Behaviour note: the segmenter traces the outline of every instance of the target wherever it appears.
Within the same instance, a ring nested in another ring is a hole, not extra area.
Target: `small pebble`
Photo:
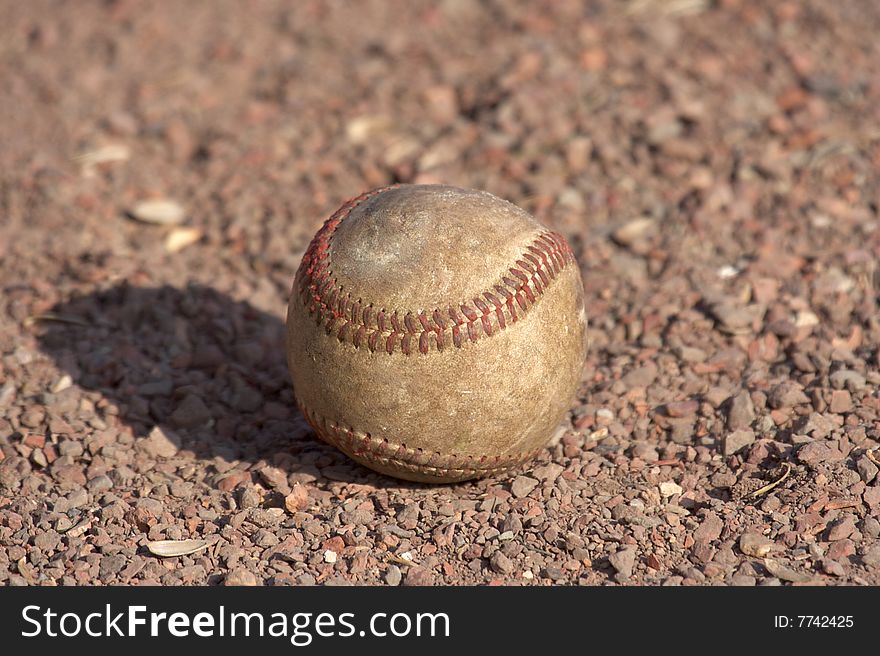
[[[609,561],[616,571],[619,579],[625,580],[631,577],[633,572],[636,556],[636,550],[633,548],[624,548],[609,556]]]
[[[251,571],[243,569],[234,569],[227,574],[224,580],[224,585],[229,586],[258,586],[260,583],[256,575]]]
[[[515,497],[520,498],[526,497],[538,485],[538,481],[532,478],[525,476],[517,476],[511,484],[511,491]]]
[[[147,223],[163,225],[173,225],[178,224],[185,218],[185,212],[182,206],[175,202],[170,200],[150,200],[138,203],[131,209],[130,214],[133,218]]]
[[[396,565],[390,565],[386,571],[384,577],[386,583],[391,586],[398,586],[401,582],[402,576],[400,568]]]
[[[726,435],[723,440],[723,452],[725,456],[730,456],[736,453],[755,442],[755,435],[752,430],[744,429],[736,430]]]

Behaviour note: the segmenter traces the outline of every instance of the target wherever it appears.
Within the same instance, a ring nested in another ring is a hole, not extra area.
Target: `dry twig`
[[[791,472],[791,466],[787,463],[782,463],[785,470],[781,477],[771,483],[760,488],[749,494],[749,498],[757,498],[769,492],[778,486],[788,478]]]

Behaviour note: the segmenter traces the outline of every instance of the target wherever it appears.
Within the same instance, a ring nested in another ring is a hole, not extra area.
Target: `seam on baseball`
[[[448,454],[426,451],[420,448],[410,448],[403,444],[396,444],[385,438],[379,438],[344,426],[311,410],[297,397],[297,403],[304,416],[321,439],[341,450],[366,460],[386,466],[390,465],[413,473],[432,474],[446,477],[453,476],[473,477],[498,474],[518,466],[536,457],[545,448],[503,456]]]
[[[529,244],[511,266],[501,274],[493,286],[470,299],[431,310],[389,312],[384,308],[376,310],[373,303],[365,303],[362,298],[354,299],[339,286],[329,267],[329,249],[335,231],[355,207],[367,200],[396,187],[396,185],[370,191],[348,201],[327,220],[312,241],[304,256],[294,284],[294,293],[298,292],[307,311],[319,325],[323,324],[328,336],[334,334],[340,342],[349,343],[357,348],[366,347],[370,351],[401,352],[407,355],[443,350],[450,346],[460,348],[483,337],[496,334],[518,320],[541,298],[545,290],[566,266],[575,262],[572,250],[563,236],[553,231],[543,231]]]

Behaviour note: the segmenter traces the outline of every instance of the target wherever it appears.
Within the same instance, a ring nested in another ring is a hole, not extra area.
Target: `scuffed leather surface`
[[[295,286],[289,305],[287,355],[297,401],[319,436],[339,447],[356,460],[388,475],[419,481],[445,482],[485,476],[520,465],[542,447],[565,415],[578,384],[587,347],[582,280],[573,259],[557,272],[530,306],[502,330],[438,350],[390,353],[355,345],[326,330]],[[329,245],[329,266],[337,285],[362,303],[407,315],[467,302],[496,285],[545,228],[520,209],[487,193],[436,185],[405,185],[383,191],[356,205],[340,223]]]

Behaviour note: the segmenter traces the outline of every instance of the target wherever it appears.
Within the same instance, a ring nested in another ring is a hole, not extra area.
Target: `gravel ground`
[[[595,2],[253,2],[1,2],[0,22],[0,583],[9,585],[198,584],[586,584],[697,585],[880,584],[880,367],[878,297],[880,166],[880,4],[866,1],[639,0]],[[313,232],[347,197],[395,181],[439,182],[481,188],[517,203],[569,238],[583,269],[593,345],[568,430],[531,465],[510,477],[442,487],[405,484],[370,472],[316,439],[295,409],[283,355],[283,318],[293,274]],[[206,539],[208,547],[185,557],[157,558],[144,545],[159,539]]]

